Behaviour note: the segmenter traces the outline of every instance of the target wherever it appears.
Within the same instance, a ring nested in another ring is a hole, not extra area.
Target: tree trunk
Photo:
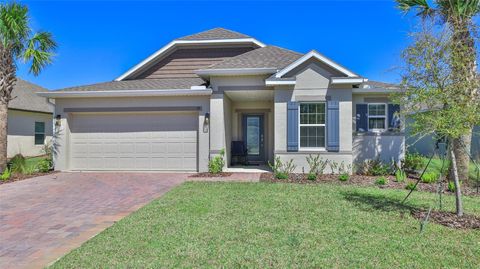
[[[457,162],[455,154],[455,146],[451,144],[450,149],[450,156],[452,164],[452,169],[451,169],[454,176],[455,194],[456,200],[456,213],[459,217],[463,216],[463,210],[462,199],[460,183],[458,175],[457,166]]]
[[[453,149],[455,153],[456,157],[456,162],[458,175],[459,179],[467,183],[469,179],[469,171],[470,159],[469,155],[471,151],[472,130],[467,134],[465,134],[459,138],[453,140]],[[453,168],[450,170],[449,179],[454,180]]]
[[[7,141],[8,109],[8,104],[3,103],[5,102],[0,102],[0,171],[2,171],[3,172],[6,167],[7,161]]]
[[[12,98],[11,94],[13,90],[14,86],[16,82],[16,68],[13,56],[13,52],[11,50],[7,49],[0,43],[0,170],[3,172],[7,164],[7,141],[8,135],[7,131],[8,117],[8,104]]]

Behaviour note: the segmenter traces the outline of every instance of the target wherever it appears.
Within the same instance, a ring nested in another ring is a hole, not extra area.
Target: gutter
[[[131,97],[154,96],[209,96],[213,93],[211,89],[155,89],[153,90],[120,90],[98,91],[61,91],[41,92],[37,93],[39,96],[51,98],[72,98],[95,97]]]

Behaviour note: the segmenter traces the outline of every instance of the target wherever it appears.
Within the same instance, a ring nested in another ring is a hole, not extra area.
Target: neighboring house
[[[279,47],[267,45],[247,35],[220,28],[210,30],[174,40],[113,81],[64,89],[40,94],[57,100],[55,114],[59,117],[58,148],[55,164],[56,170],[159,170],[208,171],[208,160],[225,148],[226,165],[231,166],[231,141],[242,141],[248,149],[247,159],[250,164],[264,164],[278,156],[283,160],[293,159],[299,171],[308,169],[306,156],[318,153],[325,159],[348,165],[368,158],[401,159],[404,153],[404,134],[394,128],[393,116],[399,107],[390,104],[389,94],[398,90],[387,84],[371,82],[314,50],[303,54]]]
[[[9,158],[17,154],[21,154],[25,156],[36,156],[44,154],[44,144],[51,140],[53,127],[52,123],[53,117],[54,106],[49,102],[47,98],[37,95],[38,92],[45,92],[46,89],[18,78],[12,93],[13,100],[9,101],[8,112],[8,127],[7,154]]]

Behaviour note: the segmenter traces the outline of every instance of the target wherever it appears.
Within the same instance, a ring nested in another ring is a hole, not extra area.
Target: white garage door
[[[197,143],[198,115],[194,113],[164,112],[158,113],[123,113],[95,114],[72,114],[73,123],[71,127],[71,148],[70,167],[74,170],[158,170],[197,171]]]

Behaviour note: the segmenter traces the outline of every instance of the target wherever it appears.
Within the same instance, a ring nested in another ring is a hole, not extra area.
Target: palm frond
[[[23,50],[25,41],[30,34],[29,20],[28,13],[28,9],[26,6],[16,3],[9,3],[7,4],[0,4],[0,36],[2,44],[5,48],[12,49],[14,53],[18,56],[21,52]]]
[[[28,41],[23,56],[24,61],[30,62],[30,72],[35,75],[38,75],[44,67],[52,63],[53,58],[55,49],[56,49],[57,45],[53,38],[52,34],[48,32],[38,32]]]
[[[441,12],[444,17],[449,18],[458,18],[463,20],[466,19],[470,19],[476,15],[480,12],[480,0],[438,0],[437,3]]]
[[[433,16],[435,14],[436,10],[431,7],[430,6],[427,1],[428,0],[396,0],[399,9],[405,13],[407,13],[411,11],[415,11],[417,16],[424,18]]]

